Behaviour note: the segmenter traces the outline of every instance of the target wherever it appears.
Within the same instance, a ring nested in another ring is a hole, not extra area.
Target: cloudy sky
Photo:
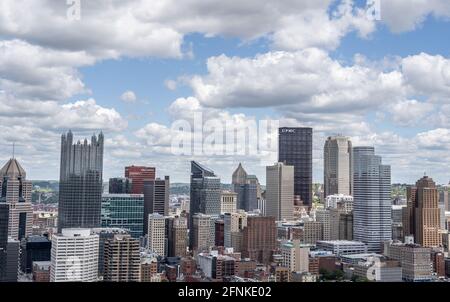
[[[195,112],[202,112],[206,119],[230,120],[238,125],[247,121],[278,120],[281,125],[314,127],[314,180],[322,181],[322,150],[326,136],[336,134],[351,136],[354,145],[373,145],[386,163],[392,165],[393,182],[414,182],[425,172],[440,183],[449,183],[450,173],[450,0],[381,0],[380,21],[367,13],[366,0],[351,1],[315,0],[207,0],[118,0],[80,1],[81,15],[65,0],[1,0],[0,5],[0,160],[4,162],[11,156],[12,142],[16,142],[16,155],[32,179],[58,179],[60,135],[70,128],[80,139],[102,130],[105,134],[105,178],[123,175],[123,166],[131,164],[154,165],[160,177],[169,173],[173,181],[189,181],[189,160],[194,158],[211,167],[227,183],[240,160],[249,173],[255,173],[265,183],[265,169],[257,155],[176,156],[171,153],[171,142],[175,134],[171,124],[181,119],[190,120]]]

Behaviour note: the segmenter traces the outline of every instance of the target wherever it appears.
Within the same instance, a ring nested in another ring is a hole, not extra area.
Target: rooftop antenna
[[[12,155],[13,160],[15,157],[15,142],[13,142]]]

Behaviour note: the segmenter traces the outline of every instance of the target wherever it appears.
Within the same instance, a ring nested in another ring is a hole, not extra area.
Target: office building
[[[309,258],[310,246],[302,244],[297,240],[292,241],[286,241],[281,244],[281,254],[283,259],[282,266],[288,268],[292,272],[309,272]]]
[[[51,261],[34,261],[33,264],[32,273],[33,277],[33,282],[39,282],[46,283],[50,282]]]
[[[0,171],[0,203],[5,203],[9,205],[9,212],[8,235],[14,239],[20,240],[32,234],[32,227],[33,211],[31,201],[31,197],[32,185],[31,181],[26,180],[26,172],[15,158],[11,158],[3,167]]]
[[[303,230],[301,238],[301,242],[304,244],[310,244],[314,245],[318,241],[323,240],[323,226],[321,222],[315,221],[305,221],[303,225]]]
[[[197,256],[197,267],[204,273],[205,277],[213,281],[218,281],[220,282],[224,280],[224,278],[234,276],[236,272],[236,260],[232,257],[225,255],[219,255],[216,251],[212,251],[208,253],[199,253]]]
[[[103,163],[104,136],[101,132],[98,137],[92,136],[90,145],[85,138],[83,144],[79,141],[73,145],[73,136],[71,130],[66,134],[62,134],[61,143],[60,178],[59,187],[58,222],[58,233],[64,228],[92,228],[99,227],[101,223],[101,197],[103,189],[102,177]]]
[[[50,282],[96,282],[98,278],[99,237],[97,234],[91,234],[90,229],[63,229],[60,234],[54,234],[52,237],[51,263]]]
[[[231,247],[237,252],[241,251],[243,230],[247,225],[247,214],[244,210],[239,210],[234,213],[226,213],[224,216],[224,246],[227,248]]]
[[[276,246],[276,226],[274,217],[248,216],[247,219],[247,224],[243,230],[242,246],[241,253],[243,258],[249,258],[265,264],[269,264]]]
[[[140,259],[139,240],[127,235],[117,234],[111,239],[106,240],[104,247],[104,281],[111,282],[140,282]]]
[[[224,221],[223,219],[219,219],[215,221],[215,246],[218,247],[224,247]]]
[[[438,247],[442,245],[442,237],[440,233],[440,222],[439,195],[435,184],[433,180],[427,176],[425,176],[416,182],[416,193],[414,213],[415,217],[414,221],[415,227],[415,242],[425,247]]]
[[[111,228],[106,227],[102,228],[99,228],[91,229],[91,233],[99,236],[98,270],[98,274],[99,278],[102,278],[104,274],[104,264],[105,260],[104,255],[104,250],[105,242],[108,240],[113,239],[115,235],[124,235],[129,234],[129,231],[124,229],[118,228]]]
[[[188,244],[187,237],[187,221],[186,217],[179,216],[172,217],[166,218],[166,232],[168,240],[167,243],[168,247],[167,252],[168,257],[184,257],[186,254],[187,242]]]
[[[127,178],[110,178],[109,181],[109,191],[108,189],[109,194],[131,194],[132,192],[132,180]]]
[[[302,201],[305,205],[310,206],[312,205],[312,140],[313,132],[312,128],[280,128],[279,131],[279,150],[278,148],[279,156],[278,161],[288,165],[294,166],[294,195]]]
[[[22,272],[28,274],[32,273],[33,266],[33,262],[40,261],[51,261],[51,241],[45,236],[33,235],[26,238],[26,239],[21,242],[21,268]]]
[[[390,260],[382,258],[378,258],[379,262],[375,264],[373,262],[373,257],[367,257],[367,258],[359,262],[353,266],[353,276],[364,278],[369,278],[369,280],[377,282],[402,282],[402,268],[399,261],[395,260]]]
[[[324,150],[324,196],[325,198],[330,195],[340,194],[347,195],[353,195],[353,156],[352,143],[348,137],[338,136],[328,137],[325,143]]]
[[[431,249],[426,247],[422,247],[416,244],[407,244],[387,242],[384,248],[384,255],[387,257],[401,262],[402,270],[403,280],[409,282],[417,282],[430,281],[432,278],[432,271],[433,267],[431,257]]]
[[[336,195],[330,195],[326,197],[325,204],[325,208],[330,209],[341,209],[348,213],[352,211],[353,211],[353,197],[348,195],[338,194],[334,194]]]
[[[6,281],[6,269],[7,255],[8,235],[9,213],[9,205],[5,203],[0,203],[0,282]]]
[[[193,222],[192,227],[190,231],[191,250],[199,252],[207,251],[215,244],[215,240],[214,236],[215,232],[212,234],[211,229],[215,230],[215,226],[214,221],[212,216],[199,213],[193,216]]]
[[[237,208],[237,198],[238,194],[233,192],[227,191],[222,191],[221,200],[221,214],[228,213],[232,213],[236,212]]]
[[[165,251],[166,253],[165,246],[166,237],[165,230],[165,217],[157,213],[153,213],[148,216],[148,232],[147,236],[148,248],[151,252],[155,253],[160,256],[166,256]]]
[[[275,165],[266,167],[266,215],[274,217],[277,221],[286,220],[293,220],[294,200],[294,166],[288,166],[282,163],[276,163]]]
[[[320,209],[316,210],[316,221],[322,224],[322,240],[328,241],[331,240],[331,228],[330,211],[326,209]]]
[[[258,199],[260,198],[261,192],[259,181],[255,175],[248,175],[240,162],[238,168],[234,172],[232,176],[232,187],[233,191],[237,193],[237,208],[247,211],[251,211],[258,208]]]
[[[103,194],[101,206],[101,228],[118,228],[128,230],[129,234],[134,238],[138,238],[143,236],[144,218],[144,198],[143,194]]]
[[[213,171],[192,160],[191,165],[190,194],[190,215],[189,228],[191,229],[193,225],[193,217],[199,213],[207,215],[220,215],[221,195],[221,187],[220,178],[215,175]],[[190,248],[192,249],[194,244],[193,240],[195,236],[190,236]]]
[[[380,156],[375,155],[375,151],[374,147],[356,147],[353,149],[354,163],[354,191],[353,214],[353,234],[354,240],[366,243],[370,252],[380,252],[384,242],[391,240],[392,236],[391,221],[391,177],[390,166],[382,164],[382,160]]]
[[[11,238],[8,238],[6,254],[6,277],[5,281],[8,282],[17,282],[18,280],[19,269],[20,255],[20,241],[16,239],[9,237]]]
[[[366,244],[362,242],[354,241],[338,240],[333,241],[318,241],[316,244],[317,249],[322,250],[329,251],[338,257],[343,255],[360,254],[364,254],[368,253],[368,248]]]
[[[155,178],[156,170],[154,167],[136,166],[127,166],[129,167],[125,167],[125,178],[131,179],[132,184],[132,188],[131,193],[134,194],[144,194],[144,181],[149,180],[154,180]]]
[[[143,185],[144,195],[144,217],[148,217],[149,214],[157,213],[163,216],[167,216],[169,211],[169,204],[170,184],[170,180],[168,175],[163,179],[145,180]],[[144,222],[144,236],[148,227]]]

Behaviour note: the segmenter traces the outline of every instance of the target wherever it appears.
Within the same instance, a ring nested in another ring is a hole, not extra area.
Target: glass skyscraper
[[[210,215],[220,215],[221,195],[221,187],[220,178],[215,175],[213,171],[192,160],[191,165],[190,199],[190,229],[192,229],[193,216],[199,213]],[[190,244],[192,247],[192,240],[193,236],[190,236]]]
[[[101,132],[98,137],[92,136],[90,145],[85,138],[83,144],[79,141],[73,145],[73,136],[70,130],[67,135],[63,134],[61,140],[61,153],[58,216],[58,233],[64,228],[94,228],[100,226],[102,185],[103,157],[103,152],[104,138]]]
[[[105,194],[102,196],[101,211],[101,226],[104,228],[119,228],[127,230],[133,238],[138,238],[143,235],[144,225],[144,194]]]
[[[392,236],[391,223],[391,218],[392,214],[391,209],[391,170],[389,165],[382,165],[382,157],[375,155],[375,147],[353,147],[354,163],[354,204],[353,206],[354,240],[363,242],[368,245],[368,252],[381,253],[383,242],[391,240]]]
[[[294,197],[302,200],[304,205],[312,206],[312,136],[313,132],[312,128],[289,128],[285,127],[279,129],[279,157],[278,161],[288,165],[294,166]]]

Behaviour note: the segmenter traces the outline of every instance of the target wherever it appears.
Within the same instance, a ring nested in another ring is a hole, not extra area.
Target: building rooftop
[[[334,245],[366,245],[362,242],[358,241],[340,240],[333,240],[331,241],[317,241],[317,243],[329,244]]]
[[[11,158],[3,167],[0,171],[0,176],[3,177],[8,176],[6,177],[13,178],[18,178],[18,177],[22,178],[26,178],[26,172],[15,158]]]

